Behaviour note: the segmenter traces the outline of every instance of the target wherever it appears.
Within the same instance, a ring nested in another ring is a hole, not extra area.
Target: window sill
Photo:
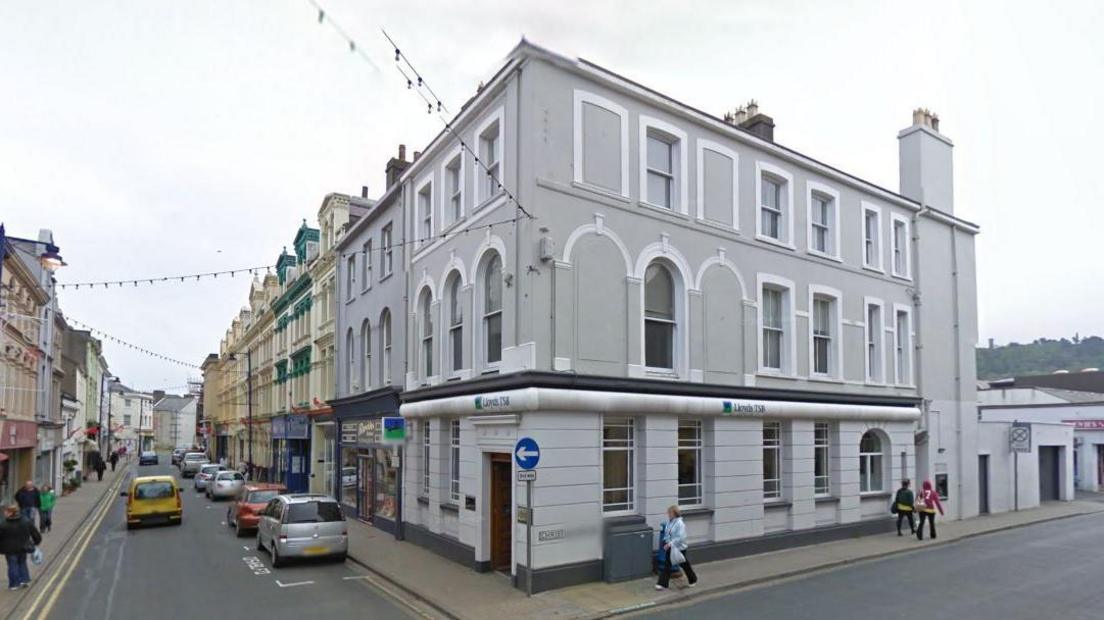
[[[821,252],[813,249],[810,249],[806,251],[808,255],[823,259],[830,260],[839,263],[843,263],[841,256]]]
[[[417,499],[417,503],[422,505],[429,506],[430,502],[429,498],[424,496],[418,496]]]
[[[465,220],[465,214],[461,214],[461,216],[456,220],[447,225],[441,232],[442,235],[447,235],[460,228],[461,224],[463,224]]]
[[[912,282],[913,281],[911,276],[906,274],[892,273],[893,278],[908,282]]]
[[[453,503],[449,502],[450,503],[441,503],[439,507],[442,512],[448,512],[456,514],[460,513],[458,504]]]
[[[825,383],[838,384],[843,384],[844,380],[839,378],[828,375],[812,375],[807,378],[808,381],[813,382]]]
[[[891,386],[883,381],[873,381],[868,379],[864,383],[865,386],[871,387],[886,388]]]
[[[872,265],[863,264],[862,269],[868,271],[872,272],[877,273],[884,276],[886,273],[884,269],[880,267]]]
[[[763,506],[765,510],[784,509],[788,509],[792,506],[792,502],[788,500],[774,499],[764,500]]]
[[[373,287],[369,286],[367,287],[362,289],[360,293],[362,295],[369,293],[372,289],[372,288]]]
[[[572,181],[572,186],[578,189],[583,190],[601,195],[605,197],[620,201],[626,203],[631,203],[627,195],[624,195],[613,190],[590,184],[583,181]]]
[[[730,225],[703,217],[696,218],[696,220],[699,224],[725,232],[730,234],[741,235],[738,226],[738,224]]]
[[[786,249],[796,251],[796,247],[792,244],[760,233],[757,233],[755,238],[760,241]]]
[[[680,210],[677,210],[673,207],[666,207],[645,201],[641,200],[637,204],[642,207],[660,212],[686,220],[690,220],[690,216]]]
[[[678,380],[680,377],[679,373],[673,370],[658,368],[651,368],[645,367],[644,373],[647,377],[651,378],[671,380]]]
[[[356,300],[356,299],[355,295],[354,297],[349,297],[344,301],[345,305],[349,305],[350,304]]]
[[[796,375],[781,371],[775,371],[762,368],[757,371],[756,375],[760,377],[795,380],[799,379]]]
[[[380,277],[380,281],[381,283],[391,278],[393,274],[393,272],[384,275]]]
[[[875,499],[888,498],[892,497],[893,493],[886,491],[873,491],[871,492],[860,493],[860,500],[867,499]]]
[[[714,512],[714,509],[708,507],[697,505],[689,506],[684,508],[680,507],[681,516],[686,517],[713,516]]]
[[[471,213],[475,213],[488,207],[496,201],[505,196],[505,190],[500,190],[493,195],[481,201],[474,206]],[[462,219],[457,221],[459,222],[463,220]]]
[[[830,496],[820,496],[814,498],[815,504],[820,504],[837,503],[840,501],[840,497]]]

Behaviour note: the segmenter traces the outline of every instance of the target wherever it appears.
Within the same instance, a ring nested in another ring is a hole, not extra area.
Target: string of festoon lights
[[[392,48],[394,53],[395,68],[405,81],[408,90],[414,91],[426,104],[427,114],[436,112],[444,127],[444,131],[457,139],[462,150],[468,153],[476,164],[505,196],[509,202],[513,203],[525,218],[536,219],[519,201],[515,195],[507,188],[485,162],[481,160],[478,154],[454,129],[451,122],[445,116],[449,111],[441,99],[387,31],[381,28],[381,32]],[[350,51],[368,63],[373,70],[378,71],[379,67],[370,59],[363,49],[341,24],[336,21],[317,0],[307,0],[317,11],[318,24],[329,24],[337,35],[346,41]]]
[[[66,321],[81,327],[97,335],[103,339],[125,347],[162,361],[186,367],[190,369],[201,370],[200,366],[173,358],[156,352],[132,343],[105,332],[67,315],[65,318]]]
[[[78,291],[81,287],[93,289],[98,287],[109,288],[113,286],[120,287],[136,287],[142,285],[152,285],[162,283],[197,281],[204,279],[216,279],[220,276],[228,276],[232,278],[237,274],[247,274],[256,275],[262,271],[270,272],[272,266],[266,265],[255,267],[179,275],[136,278],[118,280],[72,283],[59,283],[55,286],[61,289],[71,288]]]

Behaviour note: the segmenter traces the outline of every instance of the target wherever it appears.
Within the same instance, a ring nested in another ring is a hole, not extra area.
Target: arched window
[[[362,323],[361,336],[363,356],[363,364],[360,370],[361,386],[362,391],[367,391],[371,385],[372,358],[371,335],[371,327],[370,323],[367,319]]]
[[[502,355],[502,259],[497,253],[487,261],[483,270],[482,319],[482,328],[484,361],[487,365],[500,363]]]
[[[422,374],[423,378],[428,378],[434,375],[433,360],[433,343],[434,327],[431,313],[432,305],[432,295],[427,287],[422,293],[419,304],[419,329],[420,343],[419,352]]]
[[[392,381],[391,368],[392,335],[391,328],[391,316],[389,310],[385,308],[381,314],[380,323],[381,368],[381,385],[390,385]]]
[[[356,358],[355,343],[355,337],[352,328],[349,328],[347,332],[346,345],[346,393],[352,395],[355,376],[355,362]]]
[[[461,278],[455,272],[451,277],[446,289],[449,316],[448,331],[448,344],[449,350],[447,358],[450,364],[450,371],[457,372],[463,368],[463,309],[461,291]]]
[[[883,473],[884,461],[884,448],[882,438],[874,431],[867,431],[861,436],[859,457],[860,473],[860,493],[884,491],[884,477]]]
[[[675,360],[676,315],[675,308],[675,281],[669,269],[661,263],[653,262],[646,268],[644,282],[644,313],[645,365],[650,368],[673,369]]]

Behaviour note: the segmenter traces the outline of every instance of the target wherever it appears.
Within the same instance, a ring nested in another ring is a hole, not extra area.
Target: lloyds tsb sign
[[[511,403],[510,396],[506,395],[499,395],[495,396],[476,396],[474,402],[476,411],[496,409],[501,409],[509,407]]]

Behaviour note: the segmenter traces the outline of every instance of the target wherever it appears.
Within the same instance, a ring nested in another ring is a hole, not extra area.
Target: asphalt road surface
[[[1097,514],[1049,522],[988,535],[897,557],[826,572],[786,582],[715,597],[692,604],[640,615],[649,618],[691,619],[820,620],[839,618],[931,620],[1036,620],[1041,619],[1084,620],[1104,618],[1104,591],[1099,582],[1104,570],[1104,515]]]
[[[294,618],[353,617],[388,619],[420,617],[372,584],[371,579],[353,563],[297,563],[275,571],[266,551],[255,551],[255,537],[237,538],[225,523],[227,502],[211,502],[193,491],[191,479],[182,480],[184,513],[181,526],[158,526],[127,530],[124,523],[125,499],[119,496],[109,510],[68,580],[62,586],[47,618],[97,620],[127,618]],[[161,465],[132,468],[140,475],[167,474],[180,475],[162,454]]]

